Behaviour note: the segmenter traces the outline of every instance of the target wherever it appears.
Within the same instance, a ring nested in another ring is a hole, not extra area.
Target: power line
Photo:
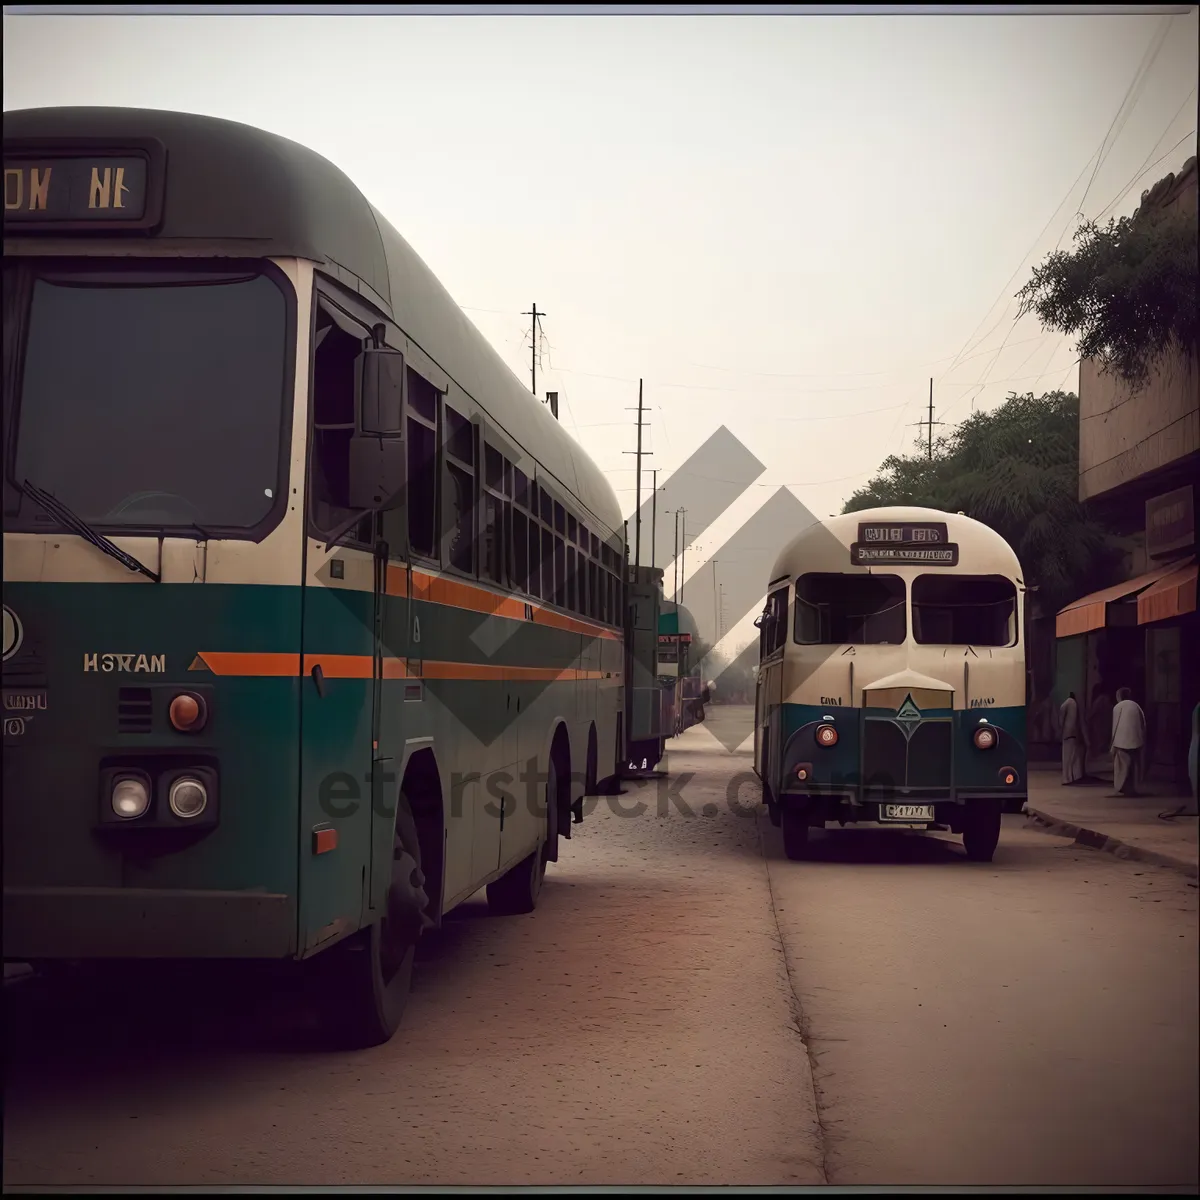
[[[1197,131],[1194,127],[1184,135],[1168,150],[1151,164],[1142,166],[1139,171],[1122,190],[1097,216],[1097,220],[1107,215],[1128,193],[1142,178],[1175,152],[1182,144],[1195,135]],[[1194,87],[1190,95],[1196,93]],[[1163,141],[1160,136],[1159,142]],[[1172,118],[1172,122],[1177,118]]]
[[[1096,154],[1091,177],[1080,201],[1076,216],[1082,218],[1085,204],[1099,170],[1112,151],[1129,117],[1135,109],[1170,30],[1172,17],[1168,15],[1164,17],[1155,36],[1148,45],[1133,79],[1127,88],[1121,103]],[[1012,323],[978,383],[978,395],[988,384],[991,375],[1024,314],[1020,314]],[[1058,251],[1071,223],[1069,217],[1055,243],[1054,252]],[[1011,307],[1011,298],[1004,311],[1006,315]]]
[[[1068,201],[1088,170],[1093,164],[1093,160],[1097,160],[1095,170],[1098,171],[1100,161],[1104,156],[1104,150],[1113,127],[1125,109],[1131,93],[1142,77],[1147,55],[1151,53],[1152,41],[1145,52],[1133,79],[1128,86],[1108,132],[1096,151],[1091,155],[1031,246],[1022,259],[989,308],[988,315],[1004,296],[1055,221],[1063,207]],[[943,379],[955,369],[963,353],[977,346],[999,327],[1011,306],[1011,298],[999,319],[983,338],[976,340],[976,335],[987,319],[986,313],[967,340],[949,368],[941,375]],[[1153,57],[1157,57],[1156,50]]]
[[[1116,136],[1109,145],[1109,140],[1120,118],[1120,129],[1116,130],[1118,137],[1141,96],[1153,65],[1161,52],[1172,22],[1172,16],[1166,14],[1160,24],[1159,32],[1147,47],[1138,70],[1123,99],[1121,107],[1114,117],[1104,141],[1090,180],[1079,205],[1079,216],[1083,215],[1084,206],[1100,167],[1115,143]],[[1108,150],[1103,149],[1107,143]]]

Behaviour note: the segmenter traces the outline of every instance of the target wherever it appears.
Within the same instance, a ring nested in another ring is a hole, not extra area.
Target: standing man
[[[1117,700],[1112,713],[1112,737],[1110,747],[1113,759],[1114,785],[1118,795],[1136,796],[1141,752],[1145,743],[1146,723],[1143,711],[1132,698],[1130,688],[1124,687],[1117,690]]]
[[[1076,784],[1084,779],[1086,772],[1086,756],[1088,744],[1078,703],[1073,690],[1060,708],[1062,747],[1062,784],[1067,785]]]

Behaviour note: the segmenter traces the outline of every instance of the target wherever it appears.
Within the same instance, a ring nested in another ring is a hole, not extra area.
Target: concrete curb
[[[1027,805],[1023,811],[1029,817],[1048,832],[1059,836],[1072,837],[1077,844],[1102,851],[1124,860],[1142,862],[1169,868],[1193,879],[1200,877],[1197,865],[1178,856],[1140,847],[1098,831],[1074,825]]]

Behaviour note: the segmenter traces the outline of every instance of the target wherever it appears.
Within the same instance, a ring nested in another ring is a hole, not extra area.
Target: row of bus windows
[[[852,575],[811,573],[797,579],[792,634],[795,642],[804,645],[899,645],[908,639],[908,626],[905,581],[893,575]],[[912,637],[917,644],[944,645],[1011,646],[1017,639],[1017,591],[1012,581],[1002,576],[928,575],[918,576],[911,585]],[[782,648],[788,637],[788,586],[772,591],[760,629],[760,651],[763,658]]]
[[[391,545],[402,546],[405,533],[412,554],[610,625],[621,624],[620,556],[555,496],[490,445],[477,426],[447,403],[441,392],[411,368],[406,368],[407,410],[405,431],[408,477],[405,508],[382,516],[382,535]],[[353,361],[361,343],[334,327],[322,339],[316,362],[314,396],[313,521],[319,530],[330,530],[350,515],[348,484],[349,441],[354,427]],[[372,532],[366,527],[353,536],[370,545]]]

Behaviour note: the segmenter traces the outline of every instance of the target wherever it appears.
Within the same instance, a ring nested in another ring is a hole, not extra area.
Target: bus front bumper
[[[254,892],[154,889],[5,887],[3,917],[4,957],[8,962],[53,959],[287,958],[295,953],[297,924],[293,898],[289,895]]]

